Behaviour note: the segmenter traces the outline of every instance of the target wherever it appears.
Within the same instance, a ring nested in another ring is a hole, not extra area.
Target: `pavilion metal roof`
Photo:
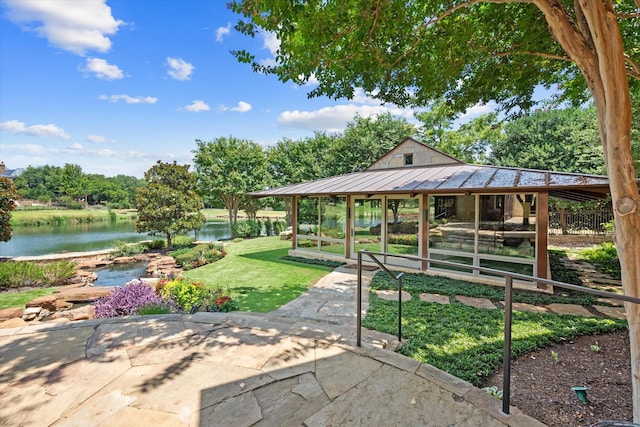
[[[432,194],[477,193],[515,193],[549,191],[550,196],[577,201],[591,200],[605,197],[609,190],[609,179],[605,176],[565,173],[538,170],[467,164],[417,166],[391,169],[368,170],[265,190],[249,193],[255,197],[265,197],[361,195],[371,196],[378,194],[414,194],[428,193]]]

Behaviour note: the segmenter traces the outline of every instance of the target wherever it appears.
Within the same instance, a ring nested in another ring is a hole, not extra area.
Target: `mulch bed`
[[[536,419],[552,427],[589,426],[595,422],[607,420],[632,421],[633,416],[632,401],[630,350],[628,329],[601,335],[581,336],[566,342],[557,344],[536,352],[521,356],[512,362],[511,374],[511,404]],[[483,387],[495,386],[502,390],[502,370],[487,379]],[[571,387],[586,386],[589,403],[582,403]],[[551,352],[557,353],[557,363]]]

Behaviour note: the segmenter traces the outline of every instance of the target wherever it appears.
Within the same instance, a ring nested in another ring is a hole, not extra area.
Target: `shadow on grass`
[[[288,255],[288,248],[284,248],[280,249],[276,249],[249,253],[238,255],[240,257],[286,265],[293,265],[315,270],[327,271],[328,272],[333,270],[333,268],[319,265],[315,265],[283,259],[281,258]]]

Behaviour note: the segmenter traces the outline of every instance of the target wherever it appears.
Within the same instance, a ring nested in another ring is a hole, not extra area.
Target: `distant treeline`
[[[144,180],[129,176],[121,175],[110,177],[98,174],[85,174],[80,166],[72,164],[65,164],[64,167],[59,167],[46,165],[38,167],[29,166],[14,182],[22,199],[36,200],[38,204],[53,206],[64,206],[68,208],[82,208],[88,205],[104,205],[113,209],[136,208],[136,189],[146,184]]]

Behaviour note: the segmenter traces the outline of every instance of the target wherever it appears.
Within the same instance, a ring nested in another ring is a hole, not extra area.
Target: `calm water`
[[[151,239],[163,239],[159,236],[153,237],[135,232],[135,222],[102,222],[98,223],[54,226],[24,227],[14,227],[13,236],[9,242],[0,242],[0,256],[31,256],[65,252],[92,251],[112,248],[115,241],[133,242]],[[228,222],[208,222],[199,232],[197,238],[201,240],[213,240],[228,239],[231,235],[231,230]],[[193,233],[189,236],[194,237]]]

